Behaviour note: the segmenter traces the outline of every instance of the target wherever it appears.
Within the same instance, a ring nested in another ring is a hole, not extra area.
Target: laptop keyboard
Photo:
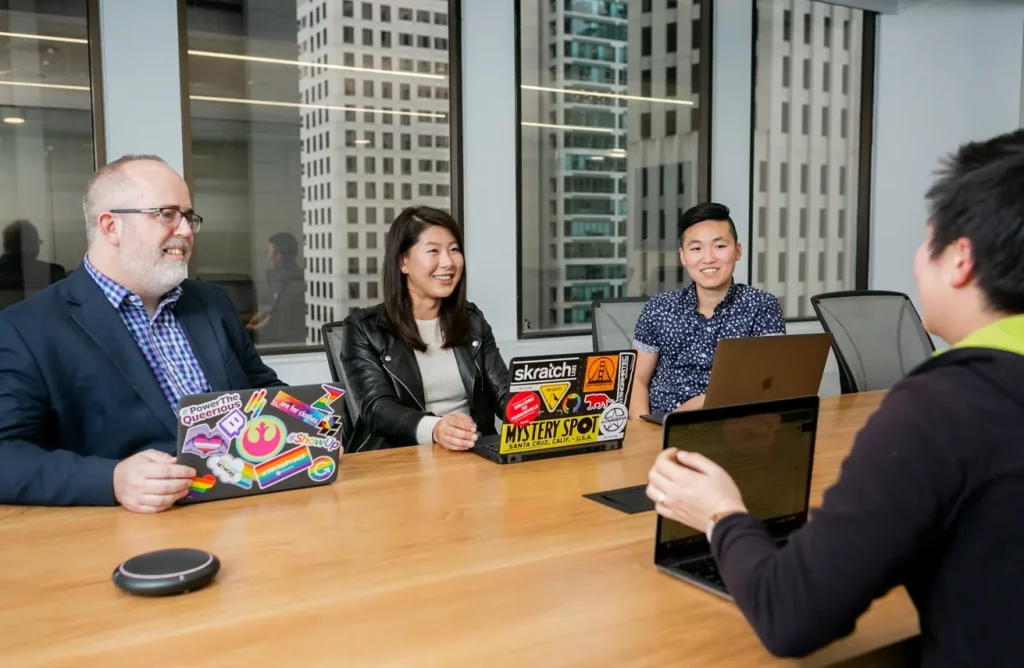
[[[678,569],[685,572],[692,574],[707,582],[722,588],[724,592],[726,589],[725,584],[721,577],[716,562],[713,557],[708,556],[703,558],[679,564]],[[784,547],[789,540],[786,538],[782,538],[775,541],[779,548]]]
[[[719,573],[716,562],[712,557],[709,556],[698,560],[686,562],[678,566],[680,570],[696,576],[703,580],[716,585],[724,589],[725,585]]]

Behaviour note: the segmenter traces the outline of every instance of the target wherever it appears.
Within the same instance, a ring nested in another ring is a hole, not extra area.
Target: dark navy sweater
[[[782,656],[803,656],[853,631],[856,620],[871,603],[897,585],[904,584],[920,615],[922,664],[928,666],[1024,666],[1024,355],[1004,350],[959,347],[930,359],[893,388],[859,434],[835,484],[807,524],[778,550],[760,521],[743,513],[722,518],[712,533],[712,551],[728,589],[770,653]]]

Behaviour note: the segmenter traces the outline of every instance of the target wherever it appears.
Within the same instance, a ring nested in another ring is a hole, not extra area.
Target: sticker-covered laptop
[[[621,351],[536,357],[514,358],[509,365],[510,396],[499,435],[481,438],[471,451],[502,464],[621,448],[628,421],[628,408],[637,354],[630,350]]]
[[[186,496],[179,503],[195,503],[330,484],[337,478],[340,457],[343,451],[340,435],[342,427],[343,390],[326,384],[208,393],[183,397],[177,410],[178,432],[177,463],[193,467],[197,473]]]

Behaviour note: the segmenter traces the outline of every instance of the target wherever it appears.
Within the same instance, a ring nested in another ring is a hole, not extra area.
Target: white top
[[[442,348],[443,340],[439,319],[415,320],[422,340],[428,346],[425,352],[415,351],[423,383],[425,405],[426,411],[438,416],[442,416],[452,413],[470,414],[470,405],[453,350]],[[433,429],[440,417],[428,416],[421,419],[417,427],[416,434],[417,442],[422,445],[433,443]]]

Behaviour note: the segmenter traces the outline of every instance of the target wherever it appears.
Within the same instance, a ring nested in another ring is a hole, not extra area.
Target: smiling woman
[[[495,417],[500,417],[507,401],[507,371],[482,312],[467,301],[461,229],[453,218],[442,210],[422,206],[405,209],[396,219],[388,232],[384,257],[384,303],[354,313],[344,321],[342,353],[334,365],[342,370],[357,416],[353,430],[345,439],[356,451],[403,445],[438,443],[452,450],[469,450],[480,435],[495,434]]]

